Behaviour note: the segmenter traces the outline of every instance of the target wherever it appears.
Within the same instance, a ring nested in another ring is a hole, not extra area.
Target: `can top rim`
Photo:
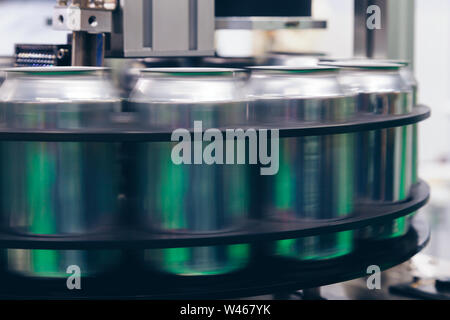
[[[59,67],[21,67],[7,68],[1,69],[8,73],[19,73],[34,74],[47,75],[54,74],[56,75],[71,74],[90,73],[109,70],[109,68],[101,67]]]
[[[341,68],[359,69],[372,70],[397,70],[404,66],[401,63],[392,61],[384,60],[363,60],[359,61],[357,60],[339,61],[335,61],[329,62],[323,61],[318,64],[324,66],[331,66]]]
[[[334,72],[339,70],[339,67],[325,65],[325,66],[319,65],[321,66],[305,66],[301,67],[289,66],[259,66],[247,67],[252,71],[264,71],[274,73],[304,73],[327,72]]]
[[[150,68],[140,69],[141,73],[159,75],[184,76],[233,76],[239,74],[244,74],[248,72],[244,69],[234,68],[225,68],[203,67],[158,67],[154,68]]]

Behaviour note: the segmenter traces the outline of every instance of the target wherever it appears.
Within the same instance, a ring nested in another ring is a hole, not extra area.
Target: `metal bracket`
[[[55,30],[76,31],[84,31],[90,33],[108,33],[112,31],[112,12],[110,11],[95,9],[82,9],[77,6],[70,6],[68,7],[55,7],[53,19],[53,26]]]

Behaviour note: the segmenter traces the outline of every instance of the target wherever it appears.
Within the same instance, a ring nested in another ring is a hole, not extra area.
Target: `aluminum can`
[[[355,134],[343,134],[286,138],[281,138],[279,148],[279,170],[276,175],[261,177],[260,198],[263,202],[263,211],[265,219],[300,222],[314,220],[326,220],[333,221],[350,216],[354,210],[354,174]],[[307,124],[331,123],[348,119],[355,115],[355,97],[345,93],[338,81],[338,69],[333,67],[251,67],[252,73],[249,87],[250,97],[255,100],[255,112],[259,123],[274,126],[286,126],[293,121]],[[279,241],[275,243],[274,253],[280,256],[313,261],[334,258],[351,253],[353,249],[353,231],[345,231],[317,236]]]
[[[147,68],[160,67],[181,67],[185,59],[178,58],[149,57],[151,58],[139,59],[107,59],[106,62],[107,66],[111,68],[114,82],[119,89],[120,96],[127,99],[134,88],[140,75],[140,70]]]
[[[113,143],[83,142],[30,142],[26,141],[10,142],[0,142],[1,156],[0,163],[1,215],[1,228],[9,232],[35,236],[62,237],[69,235],[86,235],[104,231],[118,223],[119,210],[117,201],[120,172],[118,160],[118,146]],[[107,71],[102,68],[62,67],[47,67],[45,68],[13,68],[6,71],[7,77],[0,91],[0,125],[3,129],[20,130],[77,130],[105,128],[109,126],[111,113],[120,106],[120,101],[113,86],[105,79]],[[103,271],[104,264],[98,265],[96,255],[80,251],[30,250],[15,250],[11,249],[7,251],[8,267],[11,271],[38,277],[67,277],[66,267],[74,264],[81,267],[83,276]],[[109,264],[113,264],[118,260],[112,254]]]
[[[244,226],[248,218],[250,201],[249,165],[207,164],[203,162],[196,165],[191,153],[192,164],[174,164],[171,154],[178,142],[152,142],[137,144],[136,149],[135,180],[137,221],[142,227],[156,232],[193,234],[227,232]],[[237,128],[248,120],[248,103],[245,96],[245,84],[248,74],[245,70],[217,68],[153,68],[143,70],[129,101],[130,109],[136,113],[141,126],[158,130],[191,129],[196,121],[201,121],[203,129],[228,127]],[[155,267],[160,271],[182,276],[189,275],[219,275],[239,270],[247,264],[249,249],[248,245],[219,246],[149,250],[144,253],[144,258],[148,265]],[[201,141],[202,148],[209,144]]]
[[[358,133],[357,141],[358,155],[357,160],[358,176],[357,193],[359,203],[384,203],[404,201],[408,198],[413,181],[414,163],[414,130],[413,125]],[[349,91],[358,94],[357,108],[359,112],[386,115],[401,115],[411,113],[413,106],[413,88],[402,74],[402,65],[388,61],[366,60],[347,60],[331,64],[342,68],[340,80]],[[397,219],[389,223],[365,228],[360,233],[360,237],[371,239],[387,239],[402,236],[408,233],[410,216]]]
[[[400,70],[400,74],[406,84],[412,88],[413,93],[413,97],[412,101],[413,107],[418,106],[418,82],[411,67],[411,63],[406,60],[388,60],[385,62],[395,63],[399,64],[403,67]],[[419,125],[415,123],[412,127],[413,133],[413,141],[412,164],[412,183],[414,184],[418,182],[418,156],[419,158],[418,149],[418,145]]]
[[[410,62],[406,60],[388,60],[388,62],[400,64],[402,67],[400,70],[400,74],[406,84],[412,88],[412,96],[413,94],[412,103],[413,107],[418,106],[418,89],[419,85],[414,73]],[[419,182],[419,175],[418,171],[419,163],[419,124],[412,124],[412,149],[411,168],[412,172],[411,179],[411,183],[415,184]],[[412,218],[417,212],[412,212],[406,219],[405,223],[407,227],[408,227]]]

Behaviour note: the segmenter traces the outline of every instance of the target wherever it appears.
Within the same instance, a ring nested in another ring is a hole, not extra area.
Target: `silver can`
[[[412,125],[408,126],[359,133],[357,139],[358,156],[357,160],[358,178],[358,201],[364,203],[380,203],[404,201],[408,198],[413,181],[414,130]],[[401,73],[402,65],[390,62],[371,60],[349,60],[331,64],[342,68],[340,79],[343,84],[349,91],[358,95],[357,111],[366,113],[390,115],[399,115],[411,113],[413,106],[413,88],[404,78]],[[409,217],[404,217],[385,224],[366,228],[359,233],[362,238],[377,239],[387,239],[405,235],[409,229]]]
[[[119,211],[117,200],[120,173],[118,159],[118,146],[112,143],[82,142],[0,142],[2,157],[0,163],[0,175],[2,227],[10,232],[28,235],[59,237],[70,235],[85,235],[103,231],[117,224]],[[71,129],[75,130],[104,128],[110,126],[110,114],[121,105],[116,92],[105,76],[106,70],[101,68],[48,67],[50,68],[16,68],[7,70],[7,78],[0,90],[1,125],[4,129],[47,130],[58,130]],[[38,277],[65,277],[67,266],[75,264],[82,268],[83,276],[103,271],[104,263],[96,263],[102,259],[110,264],[117,262],[116,254],[106,254],[110,259],[100,258],[105,252],[95,254],[79,251],[33,250],[8,250],[7,257],[10,271]]]
[[[150,57],[152,58],[138,59],[105,59],[106,66],[110,67],[112,71],[112,78],[117,88],[119,88],[120,96],[127,99],[134,88],[140,75],[140,70],[147,68],[160,67],[180,67],[185,60],[181,58],[174,58]]]
[[[260,198],[263,202],[263,211],[265,218],[284,221],[329,220],[343,219],[352,214],[354,209],[354,172],[355,134],[337,134],[332,135],[285,138],[280,139],[279,154],[279,173],[273,176],[265,176],[261,178]],[[251,69],[250,92],[251,98],[255,100],[255,113],[260,124],[288,125],[290,121],[301,121],[307,124],[314,124],[344,120],[355,115],[354,97],[347,95],[338,82],[338,69],[325,67],[256,67]],[[274,254],[303,260],[324,260],[341,256],[351,253],[353,249],[353,231],[341,232],[297,239],[279,241],[275,243]]]
[[[400,74],[406,84],[412,88],[412,96],[413,94],[412,103],[413,107],[418,106],[418,82],[416,78],[410,62],[406,60],[389,60],[387,62],[396,63],[402,66],[400,70]],[[411,167],[412,172],[411,177],[411,183],[414,184],[418,183],[419,179],[418,167],[419,167],[419,124],[412,124],[412,144]],[[406,229],[408,229],[412,218],[417,212],[412,212],[404,221],[405,226],[406,224]]]
[[[401,76],[406,84],[412,88],[413,94],[413,106],[416,106],[418,102],[418,82],[416,78],[413,70],[411,66],[411,62],[407,60],[395,60],[390,59],[392,60],[368,60],[371,61],[384,63],[397,64],[401,66],[400,73]]]
[[[243,227],[249,214],[250,196],[249,167],[245,165],[205,164],[175,164],[170,157],[177,142],[153,142],[137,144],[135,181],[138,219],[140,225],[150,230],[173,233],[215,233],[228,231]],[[235,69],[200,68],[154,68],[143,70],[129,101],[132,110],[136,112],[141,126],[162,130],[191,129],[194,125],[194,121],[201,121],[203,129],[239,126],[246,123],[248,116],[248,103],[245,98],[245,82],[248,77],[246,71]],[[178,275],[216,275],[238,270],[247,264],[249,253],[248,245],[233,245],[235,246],[181,248],[173,249],[149,250],[144,253],[144,260],[161,271]],[[200,142],[204,148],[206,143]]]
[[[386,62],[391,63],[395,63],[401,65],[400,74],[403,79],[407,85],[411,87],[413,92],[413,97],[412,101],[413,107],[417,106],[418,102],[418,82],[411,67],[411,63],[406,60],[386,60]],[[413,147],[412,156],[412,178],[411,180],[413,184],[418,183],[418,137],[419,133],[418,124],[414,124],[412,127],[413,132],[413,136],[412,149]]]

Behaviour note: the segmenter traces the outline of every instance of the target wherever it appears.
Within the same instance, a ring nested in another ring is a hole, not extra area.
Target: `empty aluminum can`
[[[137,143],[136,150],[135,177],[136,203],[139,225],[151,230],[168,233],[219,233],[243,227],[248,217],[250,201],[249,166],[243,165],[207,164],[203,161],[199,164],[175,164],[171,157],[177,142]],[[239,126],[246,123],[248,116],[248,104],[245,98],[245,83],[248,73],[238,69],[206,68],[155,68],[143,70],[129,101],[131,110],[136,112],[141,126],[161,130],[191,129],[194,125],[194,121],[201,121],[203,129]],[[178,275],[216,275],[238,270],[246,265],[249,255],[248,245],[219,246],[149,250],[144,253],[144,260],[161,271]],[[208,143],[200,141],[201,148],[205,147]],[[195,158],[190,154],[189,159]]]
[[[1,227],[9,232],[38,236],[61,237],[68,235],[83,235],[101,232],[118,223],[118,180],[120,176],[117,145],[113,143],[81,142],[0,142],[2,157],[0,163],[1,213]],[[15,68],[7,70],[7,78],[0,90],[1,126],[6,129],[31,130],[76,130],[106,128],[110,125],[110,114],[121,105],[116,92],[105,76],[106,70],[102,68],[60,67],[42,68]],[[117,263],[117,254],[97,253],[78,251],[34,250],[21,250],[9,249],[7,253],[9,271],[39,277],[65,277],[67,267],[74,264],[80,266],[83,276],[103,271],[106,264],[111,265]]]
[[[275,175],[261,177],[263,182],[260,191],[260,198],[263,202],[263,212],[266,219],[301,222],[311,220],[329,220],[344,219],[354,212],[354,176],[355,134],[337,134],[333,135],[280,138],[279,155],[279,172]],[[329,67],[251,67],[252,73],[249,90],[251,98],[255,100],[255,113],[259,123],[278,127],[289,125],[289,121],[303,121],[305,125],[344,120],[355,115],[355,98],[344,92],[338,81],[338,68]],[[341,232],[297,239],[278,241],[275,245],[275,254],[302,260],[323,260],[338,257],[351,253],[353,249],[353,231]]]
[[[413,107],[418,106],[418,82],[411,67],[411,63],[406,60],[386,60],[386,62],[391,63],[395,63],[401,65],[400,74],[406,84],[412,88],[412,95],[413,93],[412,103]],[[418,171],[418,163],[419,157],[418,148],[419,124],[412,124],[412,151],[411,168],[412,170],[411,183],[414,184],[418,183],[419,178]],[[409,220],[417,213],[415,211],[409,215],[405,221],[406,227],[408,227],[410,222]]]
[[[358,201],[364,203],[381,203],[398,202],[407,200],[413,181],[413,168],[414,150],[413,146],[414,134],[413,125],[358,133],[357,146],[358,153],[357,162],[358,178],[357,189]],[[397,63],[373,60],[349,60],[335,62],[330,64],[342,68],[340,79],[343,84],[349,91],[358,95],[357,107],[359,112],[386,115],[399,115],[411,113],[413,106],[413,88],[404,78],[401,73],[402,65]],[[376,239],[386,239],[405,235],[409,229],[409,217],[404,217],[385,224],[364,228],[360,233],[361,238]]]
[[[396,63],[401,65],[400,74],[403,79],[412,89],[413,93],[413,97],[412,101],[413,107],[417,106],[418,102],[418,82],[411,67],[410,61],[400,60],[387,60],[387,62]],[[413,139],[412,146],[413,150],[412,155],[412,177],[411,181],[413,185],[418,182],[418,130],[418,124],[414,124],[412,127],[413,133]]]

